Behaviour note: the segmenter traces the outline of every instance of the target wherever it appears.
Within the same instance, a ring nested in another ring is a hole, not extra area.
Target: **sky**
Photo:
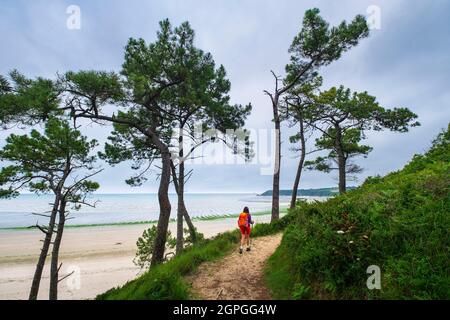
[[[283,75],[284,67],[289,60],[288,49],[294,37],[299,31],[305,9],[318,7],[323,17],[333,26],[358,14],[374,17],[370,7],[379,9],[379,23],[358,46],[343,54],[341,59],[319,70],[324,79],[323,90],[341,84],[355,91],[365,91],[375,96],[381,105],[388,108],[407,107],[417,114],[422,125],[411,129],[409,133],[369,132],[366,142],[374,148],[367,158],[356,161],[365,169],[352,184],[360,184],[366,176],[381,175],[402,168],[414,154],[426,151],[432,139],[450,122],[450,2],[445,0],[422,1],[418,0],[355,0],[330,1],[311,0],[297,1],[226,0],[206,1],[201,0],[133,1],[110,0],[70,1],[30,0],[26,1],[0,0],[0,29],[3,33],[0,54],[0,75],[16,69],[30,77],[41,76],[54,78],[56,74],[71,70],[96,70],[119,71],[123,60],[124,47],[129,37],[154,41],[159,21],[168,18],[174,26],[188,20],[196,33],[195,43],[198,47],[212,54],[217,64],[224,64],[231,82],[231,102],[241,104],[252,103],[254,109],[246,122],[246,127],[262,135],[273,127],[271,105],[263,90],[273,90],[272,70],[279,75]],[[186,187],[186,192],[262,192],[271,188],[272,178],[266,164],[259,162],[250,164],[190,164],[193,174]],[[102,193],[156,192],[158,187],[157,168],[153,169],[147,183],[138,188],[131,188],[123,182],[133,173],[128,162],[114,167],[102,164],[106,169],[96,178],[100,183]],[[282,131],[281,189],[288,189],[292,187],[298,159],[287,138],[294,131],[285,124]],[[300,188],[328,187],[337,185],[336,175],[308,171],[303,174]],[[104,142],[111,128],[86,124],[82,129],[83,133]],[[75,4],[80,10],[80,28],[69,29],[67,23],[72,13],[67,8]],[[2,131],[0,135],[0,146],[11,131]]]

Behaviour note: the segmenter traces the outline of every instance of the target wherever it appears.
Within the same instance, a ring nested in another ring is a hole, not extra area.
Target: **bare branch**
[[[75,271],[74,269],[73,271],[60,279],[58,279],[58,283],[64,280],[76,272]]]
[[[65,193],[65,197],[66,196],[76,187],[84,181],[97,174],[103,171],[104,169],[102,168],[90,174],[79,180],[73,185],[68,188],[67,189]]]
[[[34,226],[37,228],[42,232],[47,235],[49,234],[49,233],[48,229],[37,224]]]

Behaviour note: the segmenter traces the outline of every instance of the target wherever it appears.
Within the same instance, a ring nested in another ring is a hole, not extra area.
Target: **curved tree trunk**
[[[193,244],[197,243],[197,235],[195,227],[188,213],[183,200],[183,203],[180,209],[182,210],[182,213],[188,227],[192,243]],[[183,197],[184,199],[184,194]]]
[[[183,200],[181,203],[179,202],[178,210],[182,210],[181,211],[188,227],[192,242],[194,245],[197,241],[196,232],[195,227],[191,219],[185,206],[184,199],[184,191],[181,195],[181,196]],[[171,167],[173,180],[175,189],[178,197],[180,197],[179,190],[178,177],[175,166],[171,160]]]
[[[296,203],[297,199],[298,188],[301,177],[301,175],[306,154],[306,144],[304,134],[304,129],[303,122],[304,121],[300,120],[300,130],[301,152],[295,179],[293,187],[291,200],[290,207],[291,209],[295,208]]]
[[[161,151],[162,165],[158,195],[160,213],[157,225],[157,233],[155,238],[154,247],[151,260],[151,267],[163,262],[164,258],[164,254],[167,237],[167,233],[171,210],[171,206],[168,194],[171,172],[170,174],[171,156],[167,146],[161,146],[162,142],[158,139],[155,140]]]
[[[178,189],[177,196],[178,194],[177,209],[177,234],[176,251],[176,255],[182,252],[184,244],[183,229],[183,209],[185,209],[184,204],[184,183],[185,175],[184,166],[184,162],[183,155],[184,157],[183,146],[183,136],[182,129],[181,127],[179,138],[179,161],[178,184]]]
[[[45,263],[47,257],[51,242],[55,225],[56,216],[57,214],[60,201],[60,195],[56,194],[51,214],[47,232],[46,232],[41,251],[38,260],[34,274],[31,287],[29,296],[29,300],[36,300],[38,295],[41,278]]]
[[[59,261],[59,252],[63,234],[66,217],[65,215],[66,205],[66,201],[62,200],[60,205],[59,212],[59,218],[56,233],[55,239],[53,243],[51,262],[50,275],[50,281],[49,300],[57,300],[58,296],[59,269],[61,267],[58,265]]]

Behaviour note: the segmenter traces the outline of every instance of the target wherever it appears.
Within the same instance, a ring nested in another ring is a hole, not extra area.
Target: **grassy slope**
[[[116,300],[136,300],[159,299],[187,299],[191,297],[188,285],[183,281],[183,276],[192,271],[201,263],[205,261],[210,261],[221,258],[237,246],[240,238],[240,233],[237,230],[223,233],[196,246],[187,249],[180,255],[173,258],[164,264],[156,266],[136,279],[125,284],[124,286],[112,289],[98,296],[97,299]],[[257,224],[252,231],[252,236],[255,237],[273,234],[283,229],[288,224],[289,218],[288,214],[275,223],[269,224]]]
[[[449,189],[450,181],[450,129],[437,138],[430,151],[423,155],[418,155],[402,170],[383,177],[370,178],[359,188],[325,202],[312,204],[301,203],[290,215],[294,215],[293,222],[286,229],[281,245],[270,259],[266,273],[266,280],[275,297],[282,299],[299,299],[303,298],[322,299],[450,299],[450,215]],[[366,283],[368,276],[366,270],[369,265],[378,265],[381,269],[381,290],[367,290]]]

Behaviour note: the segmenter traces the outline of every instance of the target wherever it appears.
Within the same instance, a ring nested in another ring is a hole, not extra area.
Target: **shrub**
[[[447,265],[450,260],[450,219],[449,215],[450,157],[449,130],[439,135],[429,152],[421,156],[417,156],[402,170],[383,177],[368,178],[361,187],[321,203],[302,203],[290,212],[292,222],[286,230],[281,245],[270,259],[266,274],[267,282],[276,297],[288,299],[302,298],[375,299],[450,299],[450,270]],[[368,290],[366,286],[367,275],[366,270],[369,265],[377,265],[381,268],[382,290]],[[276,281],[286,284],[286,288],[280,288]]]
[[[210,239],[204,239],[197,244],[186,248],[183,252],[164,263],[153,267],[139,277],[127,283],[121,287],[114,288],[98,296],[97,299],[102,300],[152,300],[154,299],[181,300],[190,298],[191,294],[188,286],[183,279],[183,276],[195,270],[202,262],[215,260],[225,255],[239,243],[240,238],[240,234],[238,230],[222,233]],[[289,214],[275,222],[270,224],[257,224],[252,232],[252,236],[255,237],[273,234],[281,231],[288,223],[293,216]]]
[[[154,225],[144,231],[141,237],[139,237],[137,243],[136,241],[137,250],[135,258],[133,259],[133,263],[138,266],[142,269],[147,269],[150,267],[151,255],[153,251],[154,243],[157,232],[156,226]],[[174,254],[173,250],[176,245],[176,238],[172,236],[171,232],[167,231],[166,248],[172,250],[165,254],[166,258],[170,254]],[[185,228],[184,230],[184,234],[188,234],[184,238],[184,243],[185,247],[189,247],[193,245],[189,230]],[[204,236],[201,232],[200,234],[195,228],[195,232],[197,236],[197,241],[200,242],[204,241]]]

